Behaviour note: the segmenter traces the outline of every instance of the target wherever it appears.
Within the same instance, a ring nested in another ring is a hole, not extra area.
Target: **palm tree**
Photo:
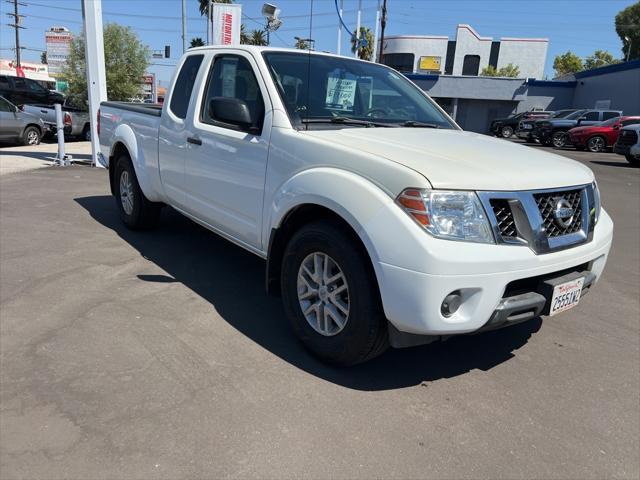
[[[358,58],[371,61],[372,59],[375,39],[373,33],[369,28],[365,27],[360,27],[360,39],[366,39],[366,45],[358,47]],[[354,53],[356,52],[356,41],[355,37],[351,39],[352,47],[351,51]]]
[[[204,40],[200,37],[196,37],[191,39],[189,48],[193,48],[203,46],[205,46],[205,44]]]
[[[201,16],[205,16],[208,15],[209,1],[210,0],[199,0],[199,10],[201,14]],[[215,3],[227,3],[225,4],[233,3],[233,0],[215,0],[214,4]]]
[[[251,45],[264,46],[268,45],[268,43],[265,34],[267,33],[263,30],[259,30],[255,29],[257,30],[252,30],[252,31],[249,37],[249,44]]]

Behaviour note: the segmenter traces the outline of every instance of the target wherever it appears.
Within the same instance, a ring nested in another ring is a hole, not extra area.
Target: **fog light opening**
[[[444,317],[449,317],[453,315],[459,308],[462,302],[462,297],[460,291],[455,291],[447,295],[444,300],[441,306],[441,312]]]

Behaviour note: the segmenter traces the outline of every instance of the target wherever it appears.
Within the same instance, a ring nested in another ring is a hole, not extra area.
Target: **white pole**
[[[378,4],[376,12],[375,28],[374,35],[374,41],[372,59],[373,62],[376,62],[377,56],[377,50],[379,30],[380,16],[380,0],[378,0]]]
[[[357,22],[355,36],[356,34],[356,44],[357,46],[360,38],[361,18],[361,14],[362,0],[358,0]],[[356,47],[355,57],[358,58],[358,48]]]
[[[101,102],[107,100],[104,47],[101,0],[82,0],[82,9],[84,29],[86,72],[88,89],[92,154],[92,164],[97,167],[106,167],[105,163],[101,162],[100,146],[97,129],[97,117]]]
[[[340,6],[339,13],[340,17],[338,22],[338,26],[337,47],[337,55],[341,55],[341,51],[342,31],[342,22],[341,20],[343,12],[343,4],[344,0],[340,0]]]
[[[65,158],[64,141],[64,125],[62,112],[62,108],[60,103],[56,103],[54,106],[56,119],[57,136],[58,144],[58,153],[56,159],[56,163],[60,166],[66,166],[68,165]]]
[[[186,50],[186,0],[182,0],[182,48],[184,54]]]

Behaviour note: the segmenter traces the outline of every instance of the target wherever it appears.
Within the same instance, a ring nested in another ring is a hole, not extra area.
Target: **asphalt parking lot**
[[[326,367],[306,354],[287,327],[279,301],[264,294],[263,262],[166,208],[159,228],[152,232],[130,232],[123,227],[108,191],[106,171],[86,167],[44,168],[0,176],[0,401],[0,477],[4,479],[189,478],[634,478],[640,477],[640,172],[618,155],[568,151],[560,152],[590,166],[596,173],[606,208],[616,222],[614,244],[604,277],[577,308],[553,319],[535,320],[511,328],[411,349],[393,351],[367,364],[343,370]]]

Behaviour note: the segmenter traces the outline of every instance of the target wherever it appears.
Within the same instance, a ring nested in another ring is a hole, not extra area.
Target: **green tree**
[[[140,95],[143,76],[149,64],[150,52],[149,48],[142,44],[131,28],[113,23],[108,23],[104,29],[104,44],[107,96],[109,100],[124,101]],[[69,84],[68,95],[75,104],[87,105],[88,95],[86,79],[86,70],[84,36],[80,35],[73,39],[70,50],[70,54],[62,73],[64,78]]]
[[[615,18],[615,29],[621,40],[623,45],[622,47],[623,59],[627,59],[627,54],[629,54],[629,60],[633,60],[640,59],[640,0],[634,4],[624,9],[617,14]],[[628,46],[631,46],[630,51]]]
[[[520,75],[519,67],[518,66],[511,63],[510,63],[505,66],[499,69],[498,72],[498,76],[501,77],[518,78]]]
[[[252,30],[248,36],[249,41],[248,42],[249,45],[263,46],[267,46],[268,44],[265,30],[260,30],[256,29]]]
[[[583,64],[581,59],[571,51],[568,51],[564,54],[556,56],[554,60],[553,67],[556,73],[556,77],[560,76],[579,72],[583,70]]]
[[[480,76],[503,77],[517,78],[520,74],[519,67],[510,63],[504,67],[497,69],[494,66],[490,65],[482,69]]]
[[[596,50],[593,54],[587,57],[584,62],[584,69],[589,70],[601,67],[612,64],[619,63],[619,60],[615,59],[612,54],[607,51],[600,50]]]
[[[374,47],[374,39],[373,32],[369,28],[365,27],[360,27],[360,39],[366,39],[366,45],[358,47],[358,58],[365,60],[372,60]],[[352,37],[351,42],[352,47],[351,49],[352,53],[356,53],[356,39]]]
[[[309,44],[305,40],[301,38],[297,38],[296,40],[295,47],[297,49],[304,50],[308,50],[309,48]]]
[[[200,37],[195,37],[191,39],[189,48],[193,48],[198,47],[205,46],[205,44],[204,40]]]

